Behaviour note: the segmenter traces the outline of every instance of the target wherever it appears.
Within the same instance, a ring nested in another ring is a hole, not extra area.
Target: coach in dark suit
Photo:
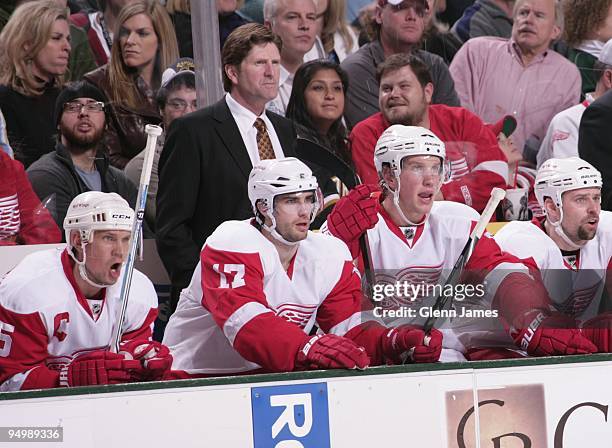
[[[224,46],[222,56],[224,89],[229,93],[215,104],[175,120],[170,127],[160,161],[160,176],[157,200],[157,225],[156,240],[159,254],[170,276],[172,284],[172,311],[176,305],[179,291],[187,285],[198,262],[201,249],[207,237],[224,221],[234,219],[246,219],[253,215],[247,192],[248,176],[254,164],[265,158],[279,158],[293,155],[293,145],[296,135],[293,125],[289,120],[265,110],[266,103],[275,98],[278,92],[281,44],[279,38],[260,24],[247,24],[236,29],[228,38]]]
[[[579,128],[579,135],[578,148],[579,156],[590,163],[601,172],[603,181],[602,196],[602,209],[612,211],[612,91],[609,91],[594,102],[587,108],[582,116]]]

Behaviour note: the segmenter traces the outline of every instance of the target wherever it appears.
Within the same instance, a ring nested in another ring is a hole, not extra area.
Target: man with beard
[[[355,126],[350,136],[352,158],[362,182],[374,184],[379,180],[373,157],[377,140],[388,127],[394,124],[409,126],[419,126],[430,130],[446,144],[447,161],[450,165],[450,179],[442,185],[435,199],[465,203],[480,212],[484,209],[493,187],[505,188],[508,176],[508,166],[506,158],[498,145],[496,136],[500,131],[501,124],[489,128],[474,114],[463,108],[431,103],[434,89],[431,75],[426,65],[419,58],[404,54],[396,54],[388,58],[378,69],[380,111]]]
[[[563,317],[583,321],[581,332],[596,345],[599,352],[609,352],[612,347],[612,312],[598,313],[602,310],[609,310],[609,304],[602,304],[603,297],[607,297],[605,285],[609,275],[612,259],[612,213],[601,210],[602,178],[600,172],[587,162],[577,157],[559,159],[553,158],[543,163],[537,174],[535,184],[535,194],[546,216],[529,222],[512,221],[495,234],[494,239],[503,250],[522,259],[530,259],[535,262],[552,303],[551,311],[558,313]],[[532,303],[524,303],[523,308],[532,309],[529,327],[536,330],[541,321],[536,294],[532,294]]]
[[[55,107],[55,120],[59,134],[55,151],[42,157],[28,168],[27,173],[34,190],[49,210],[58,225],[62,226],[70,202],[79,194],[88,191],[116,192],[134,207],[137,193],[136,188],[127,178],[123,172],[111,166],[105,155],[97,150],[106,128],[105,104],[106,98],[96,87],[84,82],[79,82],[65,88],[58,96]]]

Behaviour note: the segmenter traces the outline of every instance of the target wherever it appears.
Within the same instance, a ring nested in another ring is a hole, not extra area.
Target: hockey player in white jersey
[[[559,159],[553,158],[544,162],[538,171],[535,183],[535,194],[545,213],[545,217],[527,222],[510,222],[495,235],[495,239],[503,249],[521,258],[529,258],[533,260],[545,286],[544,294],[550,297],[552,304],[541,302],[541,294],[532,294],[530,301],[522,305],[530,310],[531,328],[535,330],[541,325],[561,326],[577,328],[582,327],[581,334],[592,342],[600,352],[610,352],[612,348],[612,313],[605,311],[600,313],[607,275],[610,271],[612,256],[612,213],[600,210],[602,180],[600,172],[587,162],[577,157]]]
[[[151,340],[153,323],[157,315],[157,297],[151,281],[136,269],[133,275],[120,354],[110,352],[111,335],[116,322],[120,291],[118,282],[127,253],[134,212],[125,200],[115,193],[87,192],[75,197],[69,207],[64,223],[67,245],[64,249],[43,250],[29,255],[0,281],[0,391],[121,383],[144,380],[160,379],[171,364],[171,357],[167,348]]]
[[[378,186],[362,185],[353,190],[339,201],[327,219],[328,231],[346,243],[355,259],[361,255],[358,240],[366,231],[376,282],[385,277],[394,282],[408,282],[412,284],[443,284],[465,245],[475,224],[473,210],[462,204],[454,204],[449,213],[449,203],[434,203],[434,199],[445,178],[445,144],[427,128],[395,125],[388,128],[379,139],[376,145],[374,159],[383,190],[382,199],[377,196]],[[447,324],[443,330],[444,342],[443,360],[476,359],[485,359],[515,357],[519,355],[504,348],[506,338],[510,346],[516,348],[504,330],[502,342],[486,331],[479,332],[480,341],[474,338],[472,332],[458,331]],[[464,270],[476,274],[481,281],[488,272],[505,263],[509,263],[520,271],[528,269],[521,260],[502,251],[489,234],[485,234],[478,242]],[[433,305],[436,295],[418,296],[409,294],[397,295],[386,302],[391,308],[400,306],[418,308],[418,314],[410,317],[409,322],[423,322],[427,316],[419,313]],[[488,290],[486,296],[514,297],[509,283],[504,283],[504,272],[494,291]],[[563,347],[559,346],[555,354],[588,353],[572,339]],[[492,308],[493,298],[487,303],[477,298],[471,302],[488,309]],[[534,280],[523,274],[523,284],[533,286]],[[496,321],[485,326],[492,327],[499,325]],[[547,338],[542,338],[542,344],[548,344]]]
[[[337,368],[364,368],[370,365],[402,362],[410,351],[414,362],[435,362],[440,354],[441,335],[434,331],[429,347],[422,344],[424,333],[420,328],[407,326],[392,330],[364,317],[360,279],[352,264],[352,258],[342,242],[331,236],[309,232],[309,227],[319,207],[317,180],[305,164],[294,158],[263,161],[252,169],[248,183],[248,193],[256,218],[245,221],[228,221],[219,226],[206,241],[190,285],[182,291],[176,312],[172,316],[166,329],[164,339],[174,358],[171,378],[227,374]],[[308,336],[316,322],[322,334]]]

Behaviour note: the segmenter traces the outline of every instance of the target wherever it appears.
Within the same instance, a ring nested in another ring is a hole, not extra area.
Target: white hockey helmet
[[[310,219],[311,223],[316,217],[320,204],[317,179],[303,162],[293,157],[288,158],[263,160],[258,163],[251,171],[248,182],[248,194],[257,221],[269,231],[274,237],[287,244],[294,244],[287,241],[275,231],[276,221],[273,215],[274,199],[278,195],[308,191],[315,191],[315,202]],[[259,201],[263,202],[264,214],[270,218],[273,226],[266,226],[257,209],[256,205]]]
[[[91,240],[93,230],[125,230],[131,232],[134,216],[134,212],[125,199],[116,193],[107,193],[95,191],[89,192],[81,193],[72,200],[67,211],[63,226],[65,231],[66,241],[70,250],[72,249],[70,238],[70,234],[72,230],[78,230],[80,233],[82,244],[88,244]]]
[[[446,157],[445,144],[430,130],[422,127],[412,126],[406,126],[397,124],[391,126],[385,130],[378,140],[374,152],[374,162],[379,176],[382,180],[382,170],[383,164],[388,163],[396,176],[399,177],[401,170],[401,163],[404,158],[410,156],[424,156],[429,155],[439,157],[443,163]]]
[[[540,205],[543,207],[545,198],[550,197],[555,203],[557,207],[562,208],[562,194],[567,191],[585,188],[602,188],[602,178],[600,172],[589,163],[577,157],[570,157],[568,158],[552,158],[543,163],[537,173],[534,188],[536,197]]]

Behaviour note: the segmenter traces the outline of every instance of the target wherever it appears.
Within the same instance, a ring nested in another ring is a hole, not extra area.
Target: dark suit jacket
[[[224,98],[215,104],[175,120],[168,131],[159,165],[159,185],[157,197],[156,240],[159,254],[169,274],[174,289],[186,287],[198,262],[201,249],[207,237],[224,221],[235,219],[247,219],[253,215],[247,192],[247,184],[252,165],[244,142]],[[294,156],[293,145],[296,135],[292,122],[271,112],[265,112],[273,124],[285,156]]]
[[[578,148],[579,156],[590,163],[601,172],[603,181],[602,196],[602,209],[612,211],[612,90],[608,92],[591,104],[585,111],[580,122]]]

